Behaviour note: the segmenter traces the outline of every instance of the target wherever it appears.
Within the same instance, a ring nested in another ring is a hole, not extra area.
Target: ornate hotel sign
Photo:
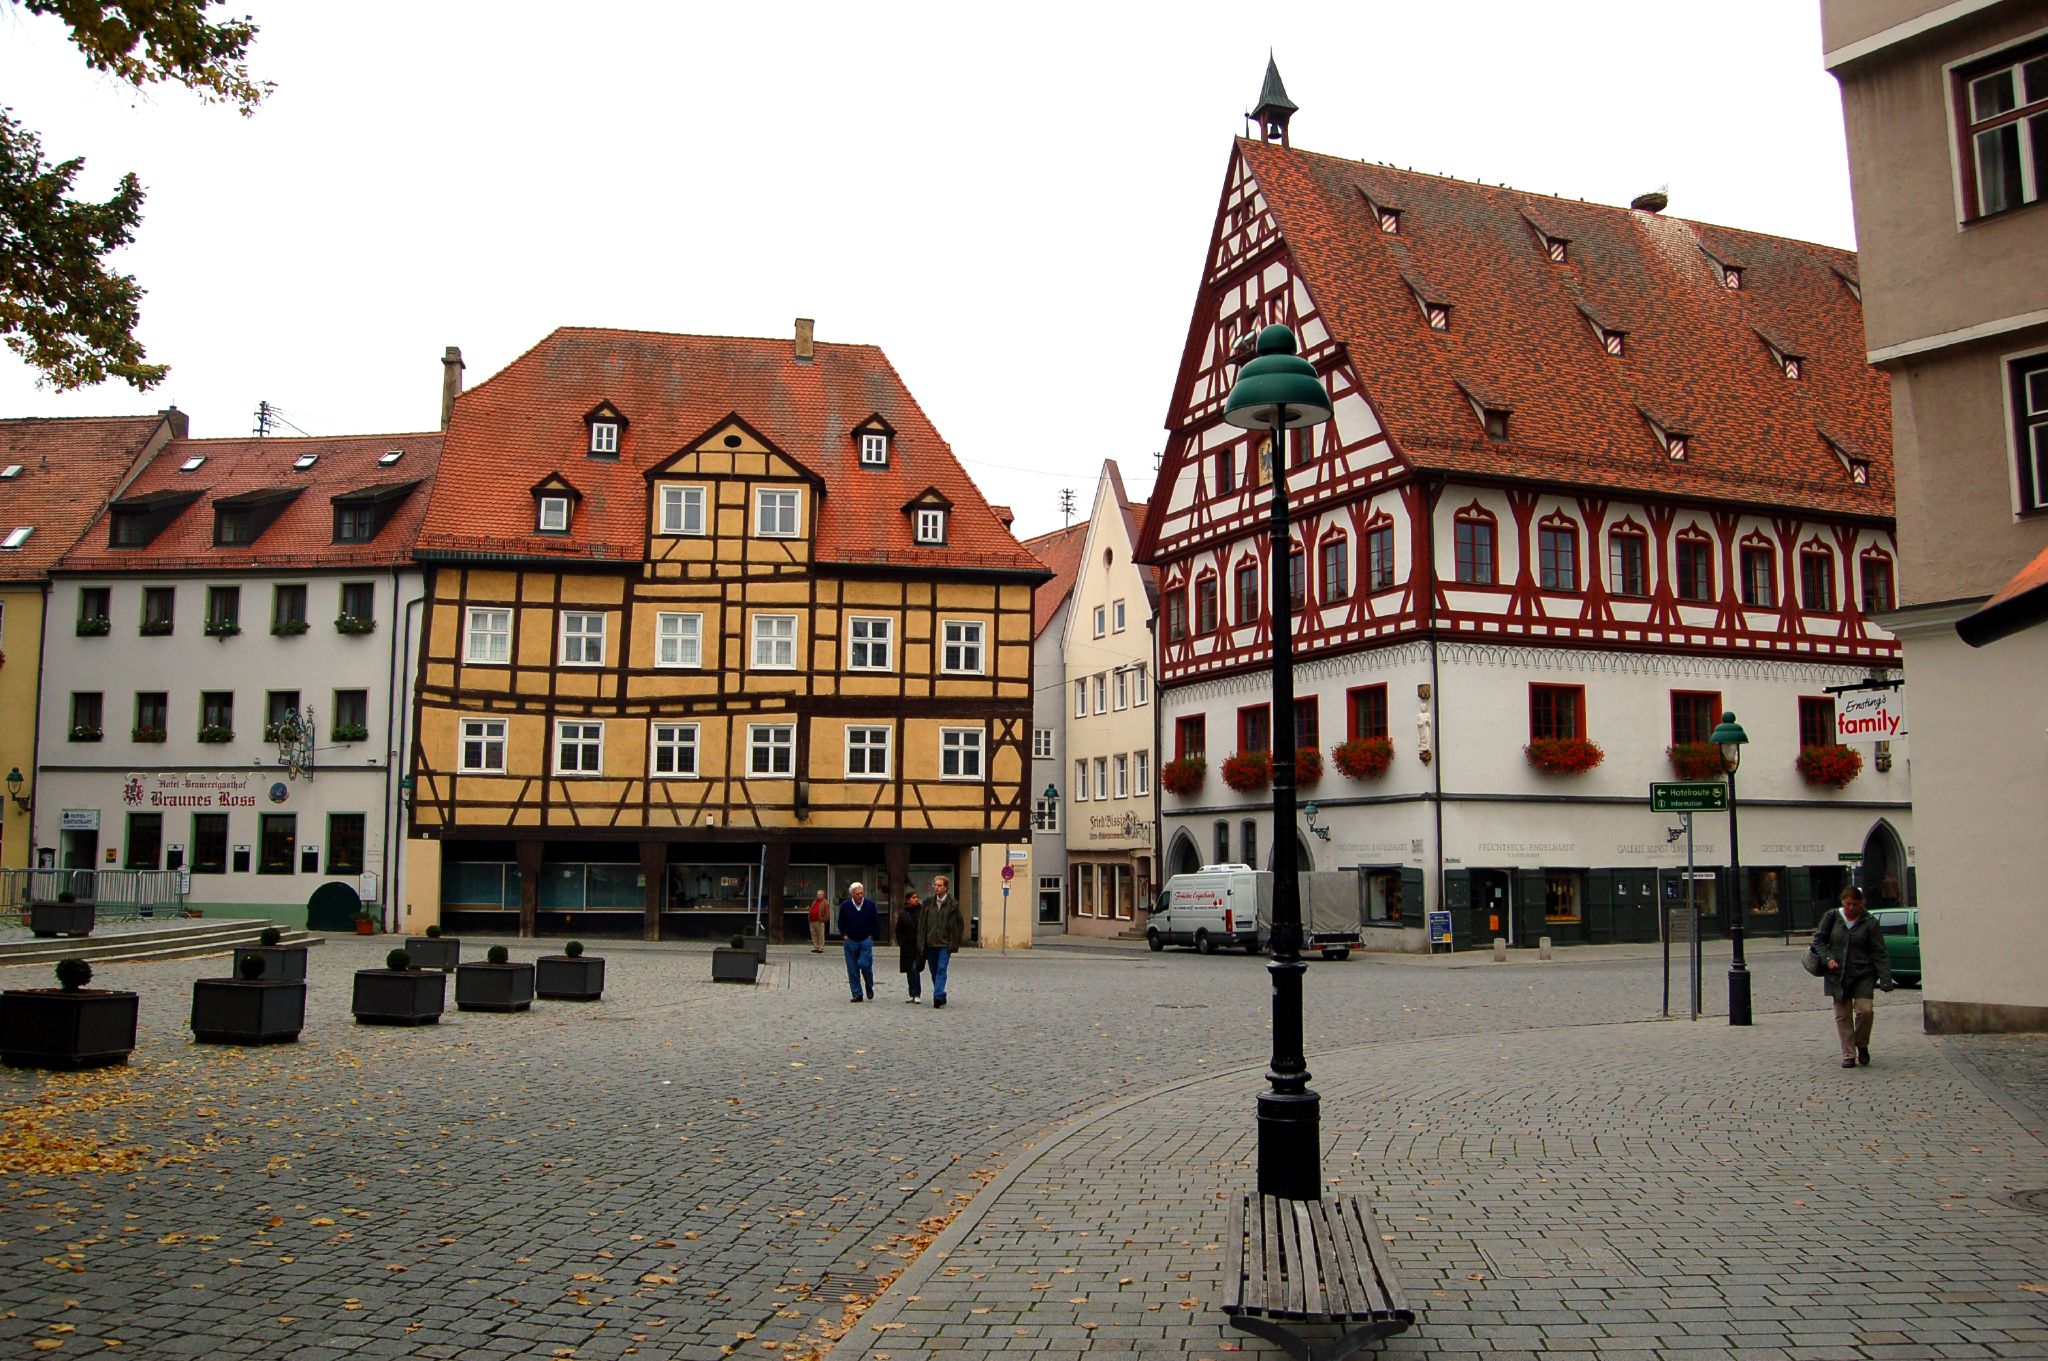
[[[1089,820],[1088,841],[1127,841],[1150,845],[1152,836],[1152,826],[1149,821],[1141,819],[1133,811],[1123,814],[1106,814],[1094,815]]]
[[[257,806],[262,777],[243,772],[130,773],[123,787],[123,803],[130,808],[181,808],[202,809],[253,808]]]

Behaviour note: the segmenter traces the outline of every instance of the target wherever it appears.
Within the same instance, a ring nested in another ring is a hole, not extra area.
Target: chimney
[[[462,374],[465,366],[459,347],[449,345],[445,350],[442,362],[444,366],[440,421],[440,428],[445,431],[448,427],[456,398],[463,390]]]
[[[798,362],[807,363],[812,361],[814,356],[813,333],[815,323],[813,319],[800,317],[795,320],[794,357]]]
[[[189,436],[189,416],[173,405],[158,413],[169,425],[171,438],[184,439]]]

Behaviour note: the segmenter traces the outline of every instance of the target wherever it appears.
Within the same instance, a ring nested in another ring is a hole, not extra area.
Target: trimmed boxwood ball
[[[260,934],[259,939],[260,944],[266,947],[275,947],[281,942],[282,934],[278,927],[266,927]]]
[[[82,958],[70,957],[59,961],[55,968],[55,977],[64,991],[77,991],[82,989],[93,979],[93,971],[89,963]]]
[[[493,964],[503,964],[509,961],[509,949],[502,945],[492,945],[487,952],[487,961]]]
[[[729,947],[735,949],[741,949],[745,948],[745,938],[743,934],[739,933],[734,933],[729,940]]]
[[[577,958],[582,956],[585,948],[582,942],[575,940],[571,940],[565,945],[564,954],[571,958]]]
[[[426,926],[424,934],[429,938],[438,939],[442,934],[442,930],[441,926],[437,924]]]
[[[411,957],[404,949],[392,949],[386,956],[386,968],[393,971],[405,971],[411,967]]]
[[[239,966],[239,973],[244,980],[253,981],[260,979],[265,972],[265,960],[260,954],[251,953],[243,957]]]

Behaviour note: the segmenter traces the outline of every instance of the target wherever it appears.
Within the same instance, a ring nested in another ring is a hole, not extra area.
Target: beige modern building
[[[1154,765],[1157,708],[1152,702],[1155,573],[1134,560],[1134,547],[1147,507],[1130,502],[1115,461],[1104,463],[1073,585],[1064,636],[1067,765],[1066,836],[1068,923],[1070,933],[1108,936],[1142,928],[1156,882]]]
[[[1822,0],[1824,63],[1840,82],[1849,142],[1869,361],[1891,373],[1901,609],[1885,621],[1904,645],[1924,946],[1926,1028],[1936,1031],[2048,1028],[2048,974],[2020,943],[2039,935],[2048,901],[2037,861],[2041,807],[2048,802],[2048,737],[2029,697],[2048,674],[2048,628],[2026,627],[2048,611],[2041,580],[2048,571],[2048,270],[2048,4],[2015,0]]]

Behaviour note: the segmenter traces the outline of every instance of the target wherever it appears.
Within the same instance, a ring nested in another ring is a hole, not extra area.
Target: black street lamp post
[[[1739,853],[1739,833],[1737,815],[1736,774],[1747,735],[1732,711],[1727,711],[1708,739],[1719,747],[1728,780],[1728,807],[1730,826],[1731,903],[1729,921],[1729,934],[1732,945],[1732,959],[1729,977],[1729,1024],[1734,1027],[1752,1025],[1752,999],[1751,978],[1746,968],[1744,949],[1743,884]]]
[[[1269,573],[1271,611],[1273,852],[1273,959],[1268,967],[1273,989],[1272,1052],[1267,1077],[1271,1089],[1257,1097],[1257,1179],[1259,1194],[1299,1200],[1320,1199],[1319,1095],[1308,1088],[1302,1007],[1303,963],[1297,846],[1294,688],[1292,670],[1291,534],[1286,489],[1286,431],[1319,425],[1332,417],[1332,404],[1312,365],[1298,356],[1295,336],[1286,326],[1272,325],[1259,332],[1256,357],[1245,364],[1227,399],[1224,420],[1240,428],[1271,431],[1271,491]]]

